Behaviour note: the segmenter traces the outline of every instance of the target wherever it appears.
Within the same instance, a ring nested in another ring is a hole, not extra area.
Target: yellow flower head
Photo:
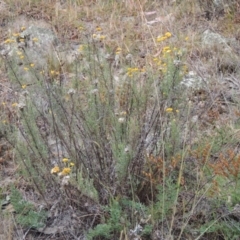
[[[20,36],[20,33],[13,33],[13,36],[16,37]]]
[[[165,35],[167,38],[171,37],[173,35],[169,32],[166,32]]]
[[[51,169],[51,174],[54,174],[59,172],[60,170],[61,169],[57,166],[55,166],[55,167]]]
[[[62,162],[66,163],[70,160],[68,158],[64,158],[63,157]]]
[[[171,47],[167,46],[163,48],[163,52],[165,52],[171,49],[169,48]]]
[[[30,67],[34,67],[35,65],[36,64],[32,63],[31,62]]]
[[[167,39],[167,38],[168,37],[164,36],[159,37],[161,36],[157,37],[157,42],[161,42]]]
[[[22,84],[22,89],[24,89],[28,86],[25,84],[23,86]]]
[[[104,40],[106,37],[107,36],[101,35],[100,35],[99,39],[102,40]]]
[[[31,40],[34,42],[38,42],[38,38],[35,37]]]
[[[117,48],[115,53],[118,54],[120,54],[122,50],[119,46],[118,48]]]
[[[21,31],[23,31],[27,28],[24,26],[23,26],[21,27]]]
[[[169,112],[173,112],[173,108],[168,108],[164,111]]]
[[[24,67],[24,70],[27,71],[30,69],[28,67]]]
[[[96,27],[96,31],[102,31],[102,28],[100,27]]]
[[[12,107],[17,107],[18,105],[18,103],[14,103],[13,102]]]
[[[132,72],[136,72],[140,69],[136,67],[134,68],[132,68]]]
[[[75,165],[72,161],[70,164],[70,167],[73,167]]]
[[[7,44],[14,42],[15,42],[15,41],[11,39],[7,39],[3,42]]]
[[[60,174],[63,175],[67,175],[71,172],[71,168],[64,168]]]

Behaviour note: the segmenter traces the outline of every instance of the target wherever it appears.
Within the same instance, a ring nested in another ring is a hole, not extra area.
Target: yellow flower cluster
[[[122,50],[119,46],[116,50],[115,54],[118,55],[121,53]]]
[[[19,51],[16,52],[20,59],[24,59],[24,57],[23,52]]]
[[[132,77],[134,73],[143,72],[145,72],[145,68],[141,68],[135,67],[133,68],[128,68],[127,71],[127,75],[130,77]]]
[[[93,34],[92,37],[94,40],[100,40],[100,41],[105,39],[107,37],[105,35],[95,34]]]
[[[166,64],[159,58],[157,57],[154,57],[153,60],[153,62],[157,64],[157,66],[161,66]]]
[[[164,41],[172,36],[173,35],[169,32],[167,32],[162,36],[158,36],[157,38],[157,42],[161,42]]]
[[[14,38],[15,37],[19,37],[20,35],[20,33],[13,33]]]
[[[25,71],[29,71],[29,67],[33,68],[35,65],[34,63],[30,63],[26,66],[23,66],[23,70]],[[16,54],[20,57],[18,58],[23,59],[26,57],[22,54],[24,53],[20,51],[16,51]]]
[[[102,29],[102,28],[98,26],[95,28],[95,32],[96,33],[92,34],[92,39],[96,41],[102,41],[106,39],[106,36],[101,34],[103,30]],[[79,27],[79,31],[80,29],[82,27]],[[82,28],[81,30],[83,30]]]
[[[83,26],[79,26],[78,29],[80,31],[81,31],[85,30]]]
[[[174,110],[173,108],[169,107],[168,109],[167,107],[165,111],[168,113],[172,113]],[[175,112],[178,113],[179,111],[180,110],[175,110]]]
[[[51,169],[51,174],[59,173],[60,172],[60,168],[57,166],[55,166],[55,167]]]
[[[5,44],[8,44],[16,42],[23,42],[25,41],[25,37],[22,37],[21,34],[22,33],[16,32],[11,35],[13,36],[9,38],[4,41]],[[20,32],[24,32],[22,31],[26,30],[26,28],[27,27],[23,26],[20,28]],[[35,37],[33,38],[32,39],[33,42],[38,42],[38,38]]]
[[[10,105],[13,107],[18,107],[18,103],[15,102]],[[2,102],[2,106],[5,106],[3,107],[7,106],[7,103],[6,102]]]
[[[34,63],[31,63],[27,66],[23,66],[23,70],[25,71],[29,71],[29,67],[33,68],[35,65]],[[25,57],[21,51],[18,51],[16,52],[20,59],[24,59]]]
[[[17,107],[18,105],[18,103],[14,103],[13,102],[12,107]]]
[[[170,58],[173,54],[174,55],[178,54],[179,50],[175,47],[166,46],[162,48],[161,55],[159,57],[155,57],[154,56],[153,61],[157,66],[161,67],[159,69],[164,73],[168,72],[167,71],[167,64],[169,60],[169,56]]]
[[[60,74],[59,71],[52,70],[51,69],[49,73],[52,77],[57,76]]]
[[[96,27],[96,31],[102,31],[102,28],[98,26]]]
[[[16,39],[13,39],[9,38],[5,40],[4,43],[7,44],[13,43],[16,42]],[[17,38],[20,37],[20,33],[13,33],[12,36],[16,38],[17,36]],[[27,28],[25,27],[21,27],[21,29],[19,30],[23,31]]]
[[[65,168],[63,168],[62,172],[58,175],[62,176],[65,176],[70,174],[71,170],[71,168],[67,167]]]
[[[170,47],[169,46],[165,46],[163,49],[163,53],[170,53],[172,51]]]
[[[57,165],[52,168],[51,170],[51,174],[57,174],[57,172],[59,176],[65,176],[70,174],[71,172],[71,168],[75,165],[72,161],[71,163],[68,158],[63,158],[62,161],[65,165],[65,166],[62,170],[62,172],[59,167],[58,165],[57,167]]]
[[[15,42],[15,40],[8,38],[10,39],[6,39],[4,42],[5,44],[9,44]]]

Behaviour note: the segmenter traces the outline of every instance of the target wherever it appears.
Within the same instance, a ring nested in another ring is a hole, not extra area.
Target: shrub
[[[19,224],[24,227],[33,228],[38,228],[44,226],[45,221],[47,216],[45,211],[39,210],[41,211],[36,211],[34,205],[24,200],[23,199],[20,193],[16,188],[12,188],[11,191],[10,199],[16,214],[16,219]]]

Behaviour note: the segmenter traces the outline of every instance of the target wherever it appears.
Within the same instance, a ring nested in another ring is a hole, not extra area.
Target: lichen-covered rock
[[[239,57],[235,50],[235,46],[237,46],[238,45],[236,41],[237,40],[227,38],[222,36],[219,34],[212,31],[208,29],[203,33],[202,38],[202,45],[205,52],[210,56],[208,60],[210,64],[211,61],[216,63],[216,70],[224,74],[230,74],[234,72],[238,72],[239,70]]]

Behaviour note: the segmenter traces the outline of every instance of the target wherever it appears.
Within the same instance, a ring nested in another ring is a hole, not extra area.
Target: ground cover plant
[[[222,6],[212,3],[208,11],[197,1],[133,1],[13,1],[8,0],[3,5],[2,25],[1,68],[3,94],[1,98],[1,176],[0,200],[2,208],[0,217],[7,231],[0,232],[2,239],[13,237],[20,239],[238,239],[240,235],[239,194],[238,186],[240,165],[239,146],[239,105],[238,98],[239,60],[235,53],[239,50],[239,33],[236,27],[238,22],[239,3],[227,0]],[[42,42],[41,34],[54,40],[50,49],[45,56],[46,64],[30,50]],[[36,24],[44,20],[43,26],[48,29],[38,36],[27,32],[32,27],[21,24],[20,16]],[[214,39],[221,39],[213,46],[203,42],[214,34]],[[217,31],[222,34],[203,32],[203,28]]]

